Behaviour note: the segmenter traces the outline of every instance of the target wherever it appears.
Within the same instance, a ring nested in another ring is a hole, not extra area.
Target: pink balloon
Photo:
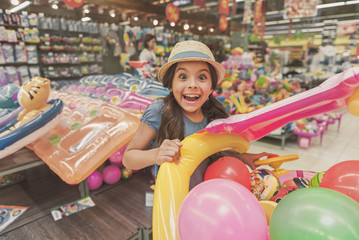
[[[127,145],[125,145],[119,149],[109,157],[110,162],[111,164],[120,168],[124,167],[122,162],[124,153],[127,147]]]
[[[184,200],[179,211],[178,222],[178,230],[180,239],[187,240],[196,240],[200,239],[213,240],[241,239],[256,240],[262,240],[267,238],[268,233],[266,216],[261,206],[258,201],[249,190],[240,184],[234,181],[226,179],[213,179],[201,183],[191,190]]]
[[[87,179],[87,180],[89,184],[89,189],[91,190],[95,190],[101,187],[103,183],[103,176],[100,172],[96,170],[91,174],[89,176]]]
[[[108,184],[112,184],[116,183],[120,180],[121,176],[121,171],[118,167],[111,165],[104,168],[103,173],[104,182]]]

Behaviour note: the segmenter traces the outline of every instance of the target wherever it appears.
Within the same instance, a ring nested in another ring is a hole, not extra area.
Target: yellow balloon
[[[239,135],[226,133],[217,133],[201,132],[189,136],[182,141],[180,164],[166,162],[161,165],[156,181],[154,196],[153,213],[153,239],[158,240],[172,240],[179,239],[177,231],[177,224],[178,216],[181,205],[189,190],[189,184],[191,175],[198,166],[204,159],[213,154],[221,151],[231,149],[240,153],[245,153],[249,148],[249,142]]]

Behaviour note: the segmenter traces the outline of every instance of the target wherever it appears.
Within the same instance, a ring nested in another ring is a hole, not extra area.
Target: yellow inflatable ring
[[[220,151],[231,149],[240,153],[245,153],[249,148],[249,142],[239,135],[226,133],[217,133],[201,132],[189,136],[182,141],[180,164],[170,163],[163,163],[160,167],[155,186],[153,210],[153,239],[158,240],[172,240],[179,239],[177,228],[177,224],[178,216],[181,205],[189,190],[189,184],[191,175],[200,163],[209,156]]]

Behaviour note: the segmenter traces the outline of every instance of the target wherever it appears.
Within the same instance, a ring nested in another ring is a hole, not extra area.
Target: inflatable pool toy
[[[52,128],[58,124],[60,120],[60,116],[63,106],[63,101],[56,99],[46,102],[50,93],[50,81],[45,78],[40,78],[36,77],[24,83],[21,87],[18,96],[19,102],[23,109],[17,116],[17,119],[8,122],[0,128],[0,159],[9,155],[20,149],[43,135]]]
[[[92,173],[117,150],[129,142],[136,130],[140,121],[138,117],[126,111],[104,102],[98,100],[83,96],[74,95],[56,91],[52,91],[51,97],[61,99],[66,104],[61,115],[61,122],[50,131],[40,138],[27,146],[34,151],[36,155],[40,158],[64,181],[69,184],[77,184],[84,180]]]
[[[359,116],[359,68],[351,68],[330,78],[317,87],[272,104],[247,114],[235,115],[225,119],[219,119],[212,122],[205,129],[185,138],[182,142],[180,164],[168,163],[163,163],[160,167],[156,182],[155,189],[153,211],[153,237],[155,240],[162,239],[178,239],[177,225],[179,209],[189,189],[189,179],[196,167],[207,157],[222,150],[231,149],[241,153],[248,151],[250,141],[254,141],[279,128],[287,123],[310,116],[347,107],[349,112],[354,115]]]

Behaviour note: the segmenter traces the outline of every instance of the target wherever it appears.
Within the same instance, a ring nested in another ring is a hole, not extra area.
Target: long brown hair
[[[185,131],[184,126],[183,113],[181,108],[176,101],[172,92],[170,94],[163,98],[164,102],[162,118],[161,119],[161,123],[156,135],[155,141],[158,146],[166,139],[178,139],[183,140]],[[210,93],[208,100],[201,106],[203,114],[207,119],[208,123],[216,119],[221,118],[225,118],[229,116],[228,114],[220,102]],[[163,78],[163,84],[165,88],[172,89],[172,82],[175,72],[177,66],[177,62],[169,68]],[[214,68],[211,64],[207,63],[209,68],[212,81],[212,89],[216,88],[218,81],[218,77],[217,73]]]

